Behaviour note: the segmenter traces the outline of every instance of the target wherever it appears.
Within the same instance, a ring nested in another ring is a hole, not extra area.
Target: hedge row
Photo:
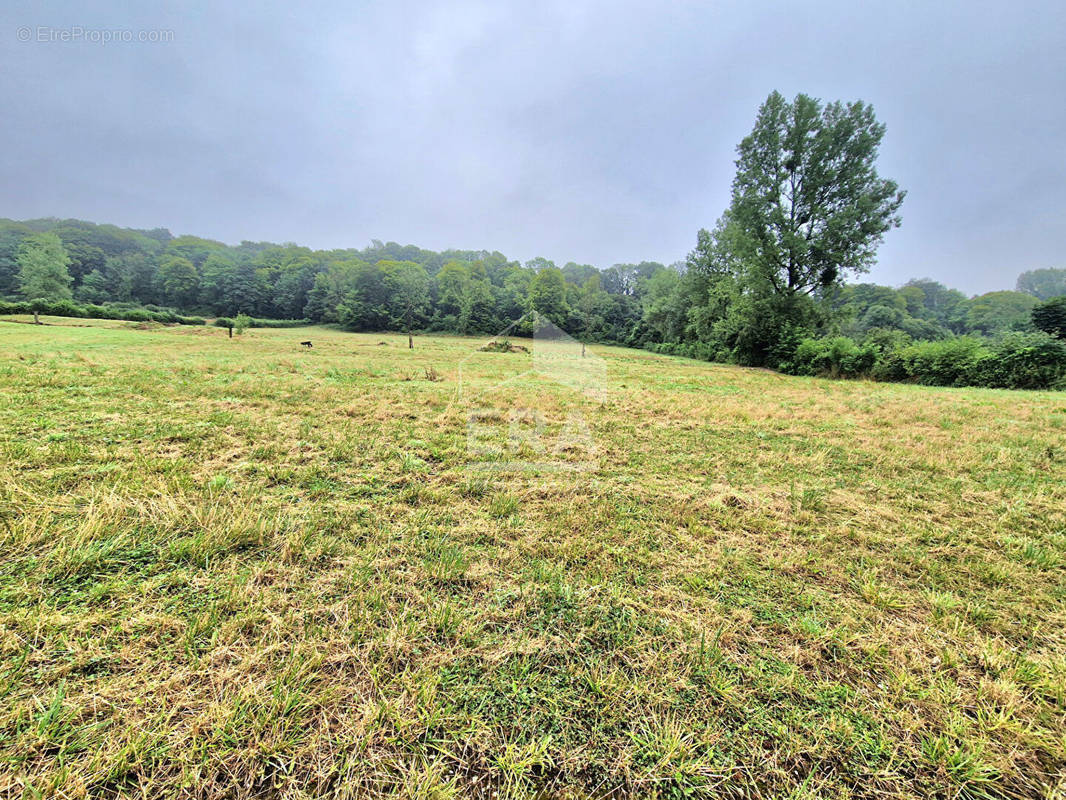
[[[32,314],[35,310],[40,314],[46,315],[79,318],[114,319],[131,321],[189,325],[203,325],[206,321],[200,317],[191,317],[179,315],[170,310],[109,305],[78,304],[71,301],[37,302],[24,301],[10,302],[0,301],[0,314]]]
[[[172,310],[149,305],[144,307],[126,303],[112,303],[104,305],[82,304],[71,301],[0,301],[0,314],[33,314],[34,310],[43,315],[78,318],[111,319],[141,322],[156,322],[168,324],[204,325],[206,321],[203,317],[179,315]],[[285,328],[305,326],[311,324],[308,320],[279,320],[251,318],[248,328]],[[220,318],[214,322],[220,327],[232,326],[233,320]]]
[[[248,328],[287,328],[307,326],[313,324],[308,320],[304,319],[296,320],[277,320],[257,318],[249,318]],[[235,318],[222,317],[215,319],[213,324],[218,327],[226,328],[235,327],[236,323]]]
[[[1066,389],[1066,342],[1044,333],[1019,333],[1008,333],[992,341],[968,337],[961,337],[938,341],[921,341],[883,350],[870,343],[860,345],[847,337],[824,339],[807,339],[799,344],[792,359],[781,364],[782,371],[799,375],[818,375],[832,377],[868,377],[876,380],[919,383],[925,385],[1026,389]]]
[[[791,356],[778,365],[778,370],[787,374],[836,378],[868,378],[881,381],[908,382],[926,385],[1026,389],[1066,389],[1066,342],[1042,332],[1030,333],[1008,333],[996,340],[962,337],[937,341],[893,341],[894,337],[872,338],[862,345],[845,336],[800,341]],[[715,352],[709,344],[695,342],[673,343],[648,343],[645,348],[653,352],[712,361],[727,361],[729,353]]]

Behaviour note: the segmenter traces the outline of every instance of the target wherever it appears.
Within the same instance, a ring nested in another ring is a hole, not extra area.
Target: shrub
[[[862,344],[871,346],[880,354],[891,353],[913,343],[915,338],[903,330],[887,328],[872,328],[865,333],[861,340]]]
[[[988,352],[981,341],[971,337],[959,337],[941,341],[927,341],[917,342],[895,353],[896,380],[913,380],[924,385],[957,386],[972,385],[977,364]],[[880,377],[882,371],[876,371]]]
[[[998,388],[1029,389],[1047,389],[1057,386],[1066,376],[1066,342],[1045,333],[1010,333],[1003,336],[994,346],[991,352],[977,363],[973,378],[976,385]]]
[[[42,303],[38,305],[38,310],[43,314],[47,314],[52,316],[75,317],[86,317],[87,315],[84,309],[72,301],[66,300],[61,300],[50,303]]]
[[[33,313],[29,303],[18,301],[12,302],[0,301],[0,314],[22,314]]]
[[[829,339],[805,339],[797,346],[792,358],[788,364],[790,373],[802,375],[816,375],[832,377],[857,377],[867,375],[876,363],[879,355],[875,347],[869,344],[858,346],[850,337],[840,336]]]

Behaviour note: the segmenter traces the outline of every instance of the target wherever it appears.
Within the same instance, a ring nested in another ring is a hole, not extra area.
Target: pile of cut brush
[[[493,340],[478,349],[481,351],[490,352],[529,352],[528,348],[524,346],[511,344],[508,340],[499,341]]]

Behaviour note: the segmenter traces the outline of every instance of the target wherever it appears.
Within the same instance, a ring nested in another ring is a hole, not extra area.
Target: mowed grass
[[[478,352],[479,340],[388,335],[354,335],[326,329],[253,330],[229,340],[224,330],[49,319],[42,328],[0,320],[0,796],[379,797],[1062,797],[1066,730],[1066,395],[798,379],[615,348],[593,348],[607,365],[607,397],[601,402],[529,373],[530,354]],[[577,417],[588,429],[576,446],[565,445],[564,428]],[[478,408],[477,437],[467,423]]]

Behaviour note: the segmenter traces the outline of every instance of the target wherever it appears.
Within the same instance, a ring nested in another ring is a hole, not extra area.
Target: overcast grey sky
[[[433,248],[498,249],[511,258],[595,263],[680,260],[727,206],[736,144],[750,130],[758,105],[770,91],[871,102],[887,128],[879,169],[907,189],[902,228],[889,233],[871,278],[887,284],[927,275],[971,293],[1011,287],[1022,269],[1066,265],[1066,7],[1060,3],[848,2],[466,2],[266,3],[244,10],[227,3],[40,3],[6,0],[0,13],[0,217],[59,216],[192,233],[234,243],[243,239],[297,242],[317,248],[364,246],[374,237]],[[172,31],[172,41],[139,43],[86,41],[102,30]],[[40,41],[79,27],[81,41]]]

